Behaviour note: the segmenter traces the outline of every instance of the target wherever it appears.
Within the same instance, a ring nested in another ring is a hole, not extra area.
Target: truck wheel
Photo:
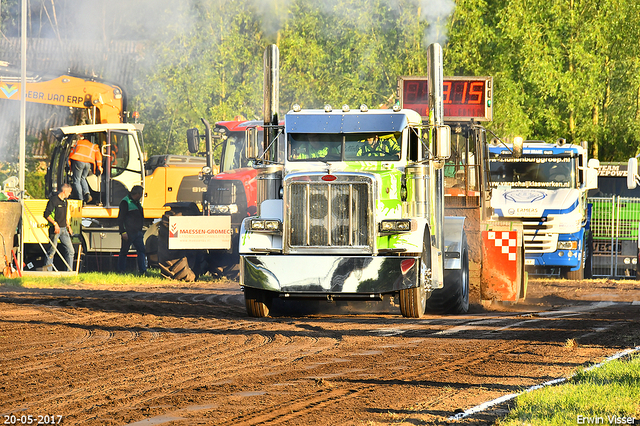
[[[400,308],[402,315],[409,318],[418,318],[422,317],[425,311],[427,298],[426,289],[422,286],[399,290],[400,295],[399,299]]]
[[[193,282],[197,279],[196,275],[190,267],[188,261],[187,257],[181,257],[183,258],[168,260],[159,264],[162,276],[169,279],[179,280],[189,282]]]
[[[575,271],[567,270],[564,275],[564,278],[568,280],[579,281],[583,280],[584,278],[584,259],[581,264],[579,269]]]
[[[593,244],[593,240],[592,235],[589,231],[589,235],[586,241],[585,246],[584,252],[586,256],[584,270],[585,268],[584,277],[587,279],[592,278],[592,270],[593,266],[592,262],[593,256],[592,257]]]
[[[154,268],[158,268],[158,233],[159,231],[157,222],[150,225],[147,229],[144,235],[144,239],[145,249],[148,261],[148,266]]]
[[[430,280],[431,267],[430,248],[430,238],[428,233],[424,234],[422,252],[419,268],[419,286],[412,288],[399,290],[399,302],[402,315],[409,318],[419,318],[423,316],[425,312],[427,304],[427,293],[426,289],[427,281]]]
[[[427,311],[435,313],[446,314],[463,314],[468,312],[469,304],[469,268],[468,249],[466,236],[463,232],[461,256],[461,269],[445,270],[443,288],[434,290],[427,302]]]
[[[584,280],[586,273],[587,258],[590,257],[589,248],[584,239],[583,240],[583,250],[582,257],[579,269],[575,271],[567,270],[564,275],[564,278],[568,280],[579,281]]]
[[[244,294],[246,309],[249,316],[263,318],[268,316],[270,311],[271,299],[268,294],[264,291],[247,287],[244,287]]]

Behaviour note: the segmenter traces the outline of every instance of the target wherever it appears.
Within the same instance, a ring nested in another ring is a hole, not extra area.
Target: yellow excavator
[[[145,189],[143,204],[148,225],[161,217],[166,210],[165,203],[184,201],[202,202],[202,192],[206,191],[206,185],[197,177],[204,166],[215,172],[217,168],[211,157],[168,155],[153,156],[145,162],[143,147],[142,124],[125,122],[130,118],[126,108],[126,95],[120,86],[91,77],[84,77],[67,74],[50,77],[29,73],[25,90],[25,101],[85,109],[91,123],[50,129],[57,142],[53,148],[45,180],[46,196],[56,193],[62,184],[71,182],[71,172],[68,159],[70,151],[81,134],[102,149],[104,174],[98,175],[91,174],[87,179],[93,201],[84,205],[81,200],[70,200],[70,210],[73,232],[80,237],[77,243],[82,249],[88,270],[115,270],[120,241],[116,220],[120,201],[134,185],[142,185]],[[42,216],[47,200],[27,199],[22,219],[25,250],[25,270],[36,270],[46,260],[43,251],[48,241],[47,223]],[[21,93],[20,76],[6,67],[0,67],[0,99],[20,100]]]

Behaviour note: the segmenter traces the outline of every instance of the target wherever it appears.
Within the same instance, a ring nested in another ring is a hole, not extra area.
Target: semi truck
[[[374,300],[391,297],[397,302],[403,316],[417,318],[425,313],[428,300],[434,290],[442,290],[438,311],[464,313],[469,307],[468,252],[463,217],[444,217],[444,163],[449,156],[450,130],[444,125],[442,111],[442,49],[437,43],[428,48],[429,74],[429,121],[425,124],[418,112],[398,107],[387,110],[369,109],[365,104],[354,110],[345,105],[335,110],[328,104],[322,109],[303,109],[296,105],[284,116],[284,125],[280,127],[278,117],[278,49],[274,44],[265,51],[264,128],[263,153],[257,161],[258,215],[244,219],[240,231],[240,284],[243,289],[247,313],[251,316],[268,316],[273,299]]]
[[[591,216],[587,201],[588,190],[597,188],[599,160],[588,158],[587,143],[568,145],[564,139],[559,139],[555,144],[542,141],[517,141],[523,145],[521,157],[513,156],[513,146],[509,144],[503,145],[496,143],[489,147],[489,164],[492,189],[491,205],[496,215],[501,218],[522,220],[524,227],[525,266],[530,273],[538,275],[558,275],[568,279],[582,280],[590,269],[592,238],[590,227]]]

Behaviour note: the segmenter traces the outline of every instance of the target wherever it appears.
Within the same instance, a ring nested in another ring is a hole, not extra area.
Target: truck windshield
[[[230,132],[224,143],[220,171],[223,172],[249,166],[246,158],[244,154],[245,136],[245,132]]]
[[[289,161],[400,161],[401,132],[396,133],[387,133],[337,134],[323,134],[295,133],[289,134],[287,151]]]
[[[576,187],[576,167],[575,159],[570,157],[560,157],[529,156],[520,158],[504,157],[489,158],[491,184],[493,187],[504,186],[523,188],[558,189]]]

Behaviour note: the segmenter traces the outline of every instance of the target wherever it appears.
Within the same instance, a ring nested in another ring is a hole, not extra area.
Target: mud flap
[[[483,258],[481,276],[481,299],[486,300],[512,302],[516,302],[524,297],[526,292],[527,276],[524,270],[524,258],[522,225],[513,223],[499,224],[488,224],[484,223],[482,229],[482,254]]]

